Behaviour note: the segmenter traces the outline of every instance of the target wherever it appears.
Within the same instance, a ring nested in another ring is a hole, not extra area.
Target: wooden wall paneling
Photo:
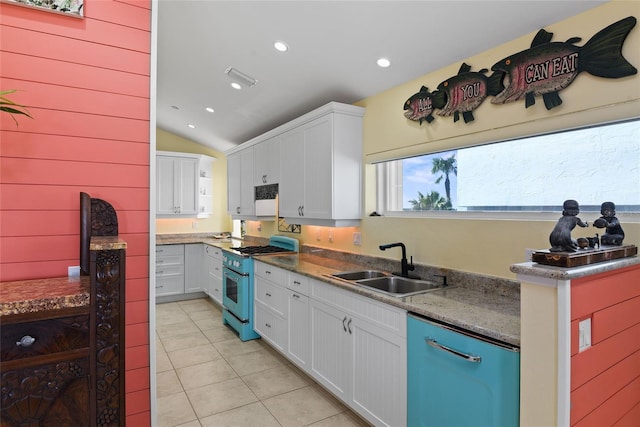
[[[610,399],[605,402],[583,419],[572,425],[576,427],[610,426],[625,416],[628,412],[632,410],[637,403],[638,396],[640,396],[640,376],[617,393]]]
[[[141,345],[139,346],[127,347],[125,351],[125,362],[126,370],[133,370],[149,366],[149,345]]]
[[[79,137],[75,136],[28,133],[6,130],[0,132],[0,137],[3,141],[3,157],[15,157],[56,160],[97,161],[107,163],[128,164],[149,165],[149,147],[147,143]]]
[[[126,371],[126,393],[131,393],[137,391],[148,389],[150,385],[149,378],[149,368],[145,367],[140,369],[130,370]]]
[[[630,411],[623,415],[623,417],[615,423],[612,427],[637,427],[638,423],[638,420],[640,420],[640,402],[630,410]]]
[[[3,26],[1,34],[2,38],[12,42],[3,44],[3,50],[17,54],[32,56],[59,61],[63,61],[145,75],[149,75],[149,68],[150,54],[138,52],[104,44],[100,44],[80,39],[70,39],[66,37],[23,28]],[[73,85],[73,80],[68,83]]]
[[[107,1],[89,2],[85,14],[85,18],[91,18],[95,17],[100,20],[109,22],[150,32],[151,31],[150,9],[150,1],[133,1],[129,3],[125,2],[113,1]]]
[[[573,319],[585,317],[605,307],[611,306],[640,294],[640,269],[629,268],[620,270],[617,275],[605,274],[600,276],[596,276],[591,280],[585,280],[577,279],[574,284],[572,280],[571,299],[571,318]]]
[[[7,281],[24,280],[27,271],[30,279],[48,278],[55,277],[59,277],[67,273],[67,267],[72,265],[76,266],[79,265],[79,257],[73,259],[49,261],[34,261],[14,263],[6,263],[3,258],[3,250],[0,248],[0,259],[4,260],[0,266],[0,282]]]
[[[149,189],[145,187],[134,188],[79,186],[47,186],[46,193],[37,185],[31,185],[9,184],[3,183],[0,195],[0,205],[3,210],[35,210],[42,209],[44,205],[48,210],[70,210],[79,211],[79,195],[81,191],[86,192],[94,197],[109,201],[118,213],[125,208],[137,211],[149,211]]]
[[[145,322],[131,324],[127,324],[126,326],[125,341],[126,339],[125,347],[131,347],[139,345],[149,345],[149,323],[145,321]]]
[[[576,319],[571,321],[571,356],[573,356],[579,352],[579,322],[584,319]]]
[[[20,80],[8,79],[0,79],[0,87],[19,88],[14,97],[19,96],[20,104],[27,106],[31,114],[32,105],[42,110],[54,110],[117,117],[131,119],[146,120],[149,116],[150,107],[148,98],[137,96],[100,92],[90,89]],[[27,119],[21,118],[20,124]],[[14,123],[14,130],[19,130]]]
[[[118,164],[31,159],[9,158],[1,158],[2,171],[1,175],[4,183],[35,185],[42,186],[41,191],[45,192],[48,185],[96,186],[107,183],[111,186],[149,188],[149,167],[145,165],[126,165]]]
[[[125,303],[125,311],[126,325],[129,325],[139,323],[148,322],[149,317],[148,302],[146,301],[131,301]],[[137,343],[136,345],[149,344],[147,343]]]
[[[148,141],[149,124],[147,121],[95,115],[73,112],[47,110],[32,107],[28,109],[35,120],[21,120],[20,125],[20,132],[53,134],[105,139],[122,140],[136,142],[145,142],[145,137]],[[0,124],[4,130],[14,130],[9,127],[15,128],[15,124],[4,121]]]
[[[149,76],[122,71],[74,63],[62,62],[45,58],[41,58],[8,52],[2,52],[3,61],[2,68],[2,77],[22,81],[30,81],[49,84],[76,87],[110,93],[116,93],[149,98]]]
[[[640,296],[623,301],[615,305],[599,311],[593,314],[592,331],[592,344],[596,345],[600,342],[620,332],[625,329],[640,323]],[[640,341],[640,335],[637,340]]]
[[[146,278],[148,281],[149,273],[149,256],[133,256],[131,257],[127,257],[127,280],[133,279]]]
[[[148,413],[150,405],[150,396],[148,390],[142,390],[138,391],[134,391],[126,394],[127,398],[127,402],[126,413],[127,417],[126,426],[142,426],[146,424],[140,424],[131,420],[135,419],[135,420],[139,419],[132,416],[143,413]],[[150,425],[148,420],[146,425]]]
[[[133,301],[148,301],[149,287],[149,283],[148,278],[137,278],[131,279],[127,278],[126,297],[126,301],[130,302]]]
[[[149,256],[149,250],[148,233],[135,233],[137,234],[129,233],[120,233],[120,237],[127,242],[127,252],[131,251],[131,256]]]
[[[69,235],[78,234],[79,228],[79,212],[67,211],[55,211],[47,210],[39,211],[19,210],[17,211],[4,211],[0,223],[0,236],[4,237],[33,236],[58,235]]]
[[[606,340],[601,342],[587,350],[579,353],[571,358],[571,389],[574,390],[588,381],[605,371],[609,368],[640,349],[640,340],[637,339],[640,335],[640,323],[632,327],[627,329]]]
[[[2,249],[3,263],[11,263],[37,261],[40,262],[44,261],[65,260],[74,259],[79,260],[79,241],[76,236],[59,235],[54,236],[31,236],[9,237],[3,237],[0,246]]]
[[[614,395],[626,386],[636,378],[640,377],[640,351],[638,351],[621,361],[571,393],[571,415],[572,423],[579,421]]]
[[[50,34],[60,35],[70,39],[78,39],[100,44],[106,44],[143,53],[150,53],[150,18],[142,19],[141,29],[102,20],[90,12],[92,1],[86,1],[85,19],[77,19],[54,14],[42,19],[33,19],[43,12],[26,9],[22,7],[4,3],[0,3],[0,8],[2,15],[2,24],[6,26],[18,27]],[[131,8],[132,13],[144,10],[140,8]]]

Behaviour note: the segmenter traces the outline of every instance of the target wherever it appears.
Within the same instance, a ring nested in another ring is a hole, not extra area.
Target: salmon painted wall
[[[11,97],[13,101],[26,105],[34,119],[18,117],[19,126],[6,114],[0,112],[0,281],[66,276],[68,266],[79,266],[79,193],[84,192],[112,203],[118,215],[120,236],[127,242],[126,307],[126,380],[127,422],[134,426],[150,425],[148,288],[149,284],[149,200],[150,102],[151,2],[147,0],[85,0],[85,18],[81,19],[0,2],[0,90],[18,89]]]
[[[582,427],[601,425],[630,426],[638,425],[640,417],[640,267],[636,266],[624,270],[576,280],[572,282],[571,291],[571,426]],[[579,322],[591,318],[591,346],[579,352]]]

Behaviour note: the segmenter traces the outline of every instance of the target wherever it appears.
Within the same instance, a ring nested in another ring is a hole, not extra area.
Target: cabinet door
[[[161,215],[191,215],[196,216],[198,208],[198,159],[166,156],[157,156],[157,183],[158,187],[157,196],[157,207],[156,214]]]
[[[304,135],[304,196],[302,216],[316,219],[328,219],[332,217],[332,176],[333,172],[332,155],[332,121],[330,115],[317,119],[305,126]]]
[[[280,136],[276,136],[259,143],[254,146],[254,160],[255,164],[254,173],[254,185],[258,186],[278,183],[280,178]]]
[[[285,319],[276,313],[266,305],[257,300],[256,300],[254,305],[255,315],[254,329],[260,336],[270,342],[275,348],[284,353],[286,350],[287,331],[286,333],[287,324]]]
[[[406,425],[406,383],[406,339],[354,317],[352,323],[348,325],[353,337],[353,388],[352,399],[358,413],[376,425],[401,426]]]
[[[196,215],[198,211],[198,183],[199,163],[198,159],[192,158],[182,158],[177,160],[176,165],[177,163],[179,181],[178,186],[178,198],[179,214],[184,215]]]
[[[287,354],[291,360],[301,368],[307,371],[310,354],[310,345],[309,298],[306,296],[294,291],[288,290],[288,341]]]
[[[209,245],[205,245],[205,262],[204,271],[206,283],[205,284],[205,292],[213,299],[222,306],[222,256],[221,249]]]
[[[282,135],[281,144],[281,163],[283,166],[280,173],[279,194],[279,216],[291,218],[301,216],[304,203],[304,161],[305,157],[304,134],[302,128],[297,128]]]
[[[174,167],[174,158],[163,156],[157,156],[157,162],[156,166],[157,170],[156,179],[157,189],[157,203],[156,214],[163,215],[172,215],[176,213],[177,202],[176,195],[176,183],[177,179]]]
[[[351,365],[352,339],[348,332],[348,316],[343,312],[311,298],[310,306],[311,348],[310,373],[315,379],[339,397],[348,401],[351,393],[352,369]]]
[[[185,244],[185,293],[197,292],[204,291],[205,286],[203,282],[202,266],[203,262],[203,244]]]
[[[254,163],[253,148],[248,148],[235,153],[229,156],[227,161],[228,173],[227,175],[228,179],[228,211],[230,215],[253,215],[255,211],[254,200],[253,173],[254,175]]]
[[[227,157],[227,181],[228,203],[228,213],[231,215],[240,214],[241,206],[241,157],[240,153],[235,153]]]

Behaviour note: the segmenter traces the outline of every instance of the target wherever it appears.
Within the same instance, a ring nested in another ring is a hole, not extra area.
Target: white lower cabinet
[[[389,426],[406,426],[406,312],[402,310],[318,281],[314,281],[311,302],[311,371],[313,377],[333,392],[358,413],[374,425]]]
[[[254,262],[254,327],[255,331],[282,353],[286,352],[287,344],[287,302],[286,291],[284,285],[284,279],[286,275],[284,271],[259,262]]]
[[[185,260],[185,287],[184,292],[187,293],[200,292],[204,290],[204,278],[202,273],[203,251],[203,243],[199,243],[195,244],[184,244]]]
[[[311,351],[310,322],[310,309],[308,293],[310,280],[307,277],[298,275],[290,272],[287,277],[288,327],[287,351],[286,354],[290,360],[303,370],[308,370]]]
[[[203,291],[208,294],[211,298],[219,304],[222,305],[222,271],[223,267],[222,260],[222,251],[220,248],[209,245],[205,245],[204,256],[204,273],[205,281]]]
[[[156,247],[156,297],[183,294],[184,292],[184,245],[164,245]]]
[[[255,329],[266,340],[299,367],[372,424],[379,426],[406,426],[406,311],[307,277],[256,261],[254,265],[255,271]]]

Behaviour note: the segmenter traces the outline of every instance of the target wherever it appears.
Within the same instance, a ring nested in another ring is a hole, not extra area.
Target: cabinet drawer
[[[156,277],[180,276],[184,274],[184,265],[182,264],[177,265],[173,264],[167,264],[165,265],[156,265]]]
[[[47,354],[57,353],[89,347],[89,315],[82,315],[53,319],[4,325],[3,324],[1,334],[2,339],[0,345],[1,350],[0,360],[6,361]]]
[[[184,245],[156,245],[156,254],[159,258],[159,256],[175,255],[184,256]]]
[[[222,259],[222,251],[220,248],[209,245],[205,245],[205,254],[210,257],[218,259]]]
[[[156,268],[169,265],[183,265],[184,263],[184,256],[180,255],[165,255],[163,256],[158,256],[156,259]]]
[[[156,277],[156,296],[180,294],[184,293],[184,280],[183,276],[172,276],[168,277]]]
[[[309,292],[310,282],[308,277],[296,274],[292,274],[288,274],[287,282],[286,287],[294,291],[308,296]]]
[[[287,328],[286,320],[279,316],[262,303],[256,301],[255,308],[255,319],[254,328],[261,336],[269,341],[281,351],[286,350]]]
[[[276,267],[264,263],[258,262],[254,262],[254,272],[255,276],[259,276],[267,279],[277,284],[284,286],[285,283],[286,271]]]
[[[255,299],[263,303],[272,309],[280,315],[286,317],[287,297],[284,288],[276,285],[260,277],[255,279]]]

